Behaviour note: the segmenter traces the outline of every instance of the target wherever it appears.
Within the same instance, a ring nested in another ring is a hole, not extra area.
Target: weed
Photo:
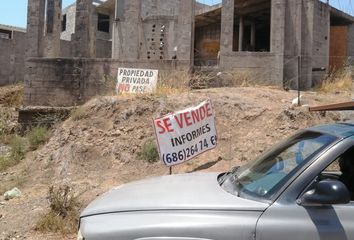
[[[16,85],[11,85],[7,87],[7,90],[0,100],[0,104],[4,106],[11,107],[18,107],[22,105],[23,88],[23,84],[14,84]]]
[[[87,117],[87,115],[86,110],[82,107],[80,107],[76,109],[71,112],[71,119],[74,121],[78,121],[83,119]]]
[[[65,218],[68,214],[69,212],[74,210],[78,205],[77,197],[75,195],[71,187],[67,185],[66,185],[55,188],[52,185],[49,189],[49,197],[50,207],[52,211]]]
[[[2,172],[9,168],[10,167],[18,163],[16,162],[15,162],[9,157],[11,156],[0,156],[0,172]]]
[[[79,217],[79,205],[77,197],[74,193],[72,188],[67,185],[56,187],[51,186],[49,189],[49,193],[48,198],[50,205],[50,211],[43,215],[37,223],[35,229],[35,230],[43,232],[59,232],[65,234],[74,233],[76,230],[77,224]]]
[[[0,136],[2,136],[6,133],[6,129],[5,125],[1,120],[0,123]]]
[[[101,84],[103,84],[105,90],[104,91],[104,95],[115,95],[116,93],[117,78],[115,76],[109,75],[104,75],[103,79],[101,79]]]
[[[50,136],[50,135],[49,131],[47,127],[39,126],[33,128],[28,132],[27,136],[29,143],[29,147],[31,151],[38,149],[38,147],[47,142]]]
[[[322,83],[319,90],[322,92],[326,92],[345,91],[350,91],[352,88],[353,81],[352,79],[352,75],[350,69],[347,69],[343,68],[345,69],[334,71],[332,71]]]
[[[9,145],[11,149],[10,157],[16,164],[25,157],[26,152],[27,154],[28,148],[28,144],[26,139],[17,135],[14,135],[11,140],[10,139]]]
[[[41,217],[37,223],[35,229],[36,231],[45,232],[52,232],[64,234],[71,234],[76,232],[79,219],[79,213],[77,212],[70,212],[70,215],[69,215],[65,218],[59,215],[52,211],[51,211],[47,213],[41,216]]]
[[[153,140],[149,140],[143,145],[140,151],[139,153],[138,151],[138,157],[139,159],[148,161],[149,163],[153,163],[158,161],[159,157],[158,151],[156,147],[155,143]]]
[[[26,139],[16,135],[13,135],[9,141],[9,146],[11,150],[9,154],[4,156],[0,156],[0,172],[4,171],[10,167],[17,165],[20,161],[24,158],[28,148],[28,145]]]
[[[159,74],[159,78],[156,93],[156,95],[166,95],[184,92],[188,90],[188,84],[190,79],[190,75],[188,72],[184,71],[171,71],[165,72],[161,71]]]

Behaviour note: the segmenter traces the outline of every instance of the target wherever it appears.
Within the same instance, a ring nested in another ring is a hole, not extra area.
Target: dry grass
[[[253,87],[259,85],[267,85],[259,79],[263,79],[261,78],[255,73],[250,70],[246,69],[243,70],[241,69],[230,71],[226,73],[226,75],[230,75],[231,79],[230,80],[230,86],[235,87]]]
[[[191,77],[189,73],[186,71],[171,71],[165,72],[161,71],[159,74],[157,89],[155,94],[158,95],[166,95],[180,93],[185,92],[189,90],[189,81]]]
[[[262,81],[263,77],[256,75],[258,74],[247,69],[234,69],[236,70],[221,72],[198,72],[194,73],[190,82],[191,88],[196,89],[203,89],[213,87],[252,87],[261,85],[264,86],[268,84],[264,81]]]
[[[351,91],[353,85],[353,81],[350,69],[341,69],[343,70],[334,71],[328,75],[328,76],[322,83],[319,89],[319,91],[327,93],[329,92],[346,91]]]
[[[85,108],[82,106],[77,108],[71,112],[70,117],[73,121],[78,121],[83,119],[87,117],[87,113]]]
[[[18,107],[22,105],[23,88],[23,84],[18,84],[14,85],[11,85],[3,87],[0,90],[0,105],[8,107]]]
[[[66,185],[54,188],[52,185],[49,189],[48,199],[50,204],[50,211],[43,215],[37,223],[35,229],[36,230],[42,232],[52,232],[64,234],[70,234],[76,232],[79,218],[79,204],[78,199],[73,190],[70,186]]]

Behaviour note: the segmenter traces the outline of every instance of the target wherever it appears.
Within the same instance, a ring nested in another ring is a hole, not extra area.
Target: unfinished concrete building
[[[21,28],[10,26],[4,25],[0,25],[0,50],[1,54],[0,59],[0,86],[14,83],[23,81],[24,73],[24,62],[25,42],[25,38],[26,30]]]
[[[165,72],[176,70],[186,71],[202,69],[227,73],[234,71],[249,71],[264,83],[295,88],[308,89],[320,81],[330,69],[342,67],[348,56],[354,56],[354,18],[318,0],[223,0],[221,5],[209,6],[197,3],[193,0],[109,0],[105,1],[79,0],[67,9],[61,10],[61,0],[29,0],[25,85],[25,105],[68,106],[80,104],[103,90],[108,76],[115,78],[119,67],[153,68]]]

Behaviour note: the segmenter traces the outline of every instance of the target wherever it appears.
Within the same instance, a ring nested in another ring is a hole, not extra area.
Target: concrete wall
[[[108,59],[54,59],[32,58],[27,61],[26,66],[24,101],[25,106],[35,105],[46,106],[73,106],[81,104],[93,97],[106,91],[108,87],[114,88],[111,83],[107,85],[107,81],[115,81],[119,67],[146,68],[150,68],[159,69],[162,74],[171,72],[171,70],[184,71],[189,69],[189,61],[172,61],[174,60],[154,61],[149,60],[134,62],[123,61]],[[115,89],[108,89],[111,91]]]
[[[257,81],[264,83],[282,86],[283,84],[283,64],[284,42],[285,14],[285,2],[282,0],[272,0],[271,5],[271,53],[257,52],[233,52],[234,30],[234,0],[223,0],[221,28],[220,63],[220,68],[225,71],[246,70],[253,73],[254,75],[258,77]]]
[[[95,51],[92,51],[93,57],[98,58],[110,58],[112,54],[112,46],[111,39],[112,35],[113,17],[113,10],[101,9],[98,11],[92,11],[93,16],[90,21],[91,25],[90,30],[96,32],[92,35],[96,37],[95,47]],[[77,45],[81,44],[76,42],[81,40],[79,39],[75,38],[76,10],[76,4],[73,4],[63,10],[62,15],[66,14],[67,19],[66,30],[62,32],[60,37],[62,41],[60,42],[61,46],[60,45],[61,50],[60,57],[65,58],[75,57],[75,50]],[[97,27],[97,23],[98,13],[101,13],[110,16],[110,29],[109,33],[98,31]]]
[[[0,86],[9,84],[17,82],[22,82],[24,78],[24,74],[25,44],[26,33],[22,32],[18,32],[14,31],[11,39],[6,39],[0,38],[0,50],[1,54],[0,61]]]
[[[222,56],[220,65],[222,70],[226,72],[232,73],[234,75],[239,72],[243,75],[245,74],[256,82],[261,84],[272,85],[281,85],[273,76],[278,70],[279,66],[277,66],[277,58],[276,54],[271,53],[253,52],[254,53],[246,52],[234,52],[232,53],[227,53]]]
[[[113,42],[104,40],[98,39],[97,38],[96,45],[96,58],[111,58],[112,54],[112,43]]]
[[[60,37],[62,40],[71,41],[72,39],[72,34],[74,34],[75,30],[75,20],[76,8],[76,4],[73,4],[68,7],[64,9],[63,8],[62,15],[66,15],[66,30],[62,32]]]
[[[117,0],[117,20],[114,24],[113,37],[113,53],[112,55],[114,59],[131,60],[170,60],[174,58],[192,62],[194,38],[194,2],[191,0],[128,0],[130,1]],[[123,7],[124,12],[120,11]]]
[[[312,75],[312,79],[313,85],[319,85],[326,76],[327,71],[329,67],[329,52],[330,34],[329,29],[330,31],[330,10],[328,6],[323,2],[315,1],[314,12],[313,36],[313,40],[312,53],[313,54],[312,61],[312,66],[313,70]]]
[[[312,74],[313,60],[314,28],[319,27],[314,24],[315,2],[318,0],[304,0],[300,1],[286,0],[285,19],[285,34],[284,41],[285,45],[284,52],[284,86],[292,88],[305,90],[311,88],[313,84]],[[320,24],[326,24],[325,22]]]

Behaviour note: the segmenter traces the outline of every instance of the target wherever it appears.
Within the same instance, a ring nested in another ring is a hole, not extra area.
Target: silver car
[[[326,239],[354,240],[354,204],[351,200],[354,182],[353,174],[354,156],[354,125],[343,123],[315,127],[304,130],[268,151],[260,158],[241,167],[237,167],[226,173],[202,173],[166,176],[134,182],[118,187],[103,195],[90,204],[81,214],[78,239],[93,240],[106,240],[110,239],[127,240],[277,240],[281,239],[292,240],[322,240]]]

